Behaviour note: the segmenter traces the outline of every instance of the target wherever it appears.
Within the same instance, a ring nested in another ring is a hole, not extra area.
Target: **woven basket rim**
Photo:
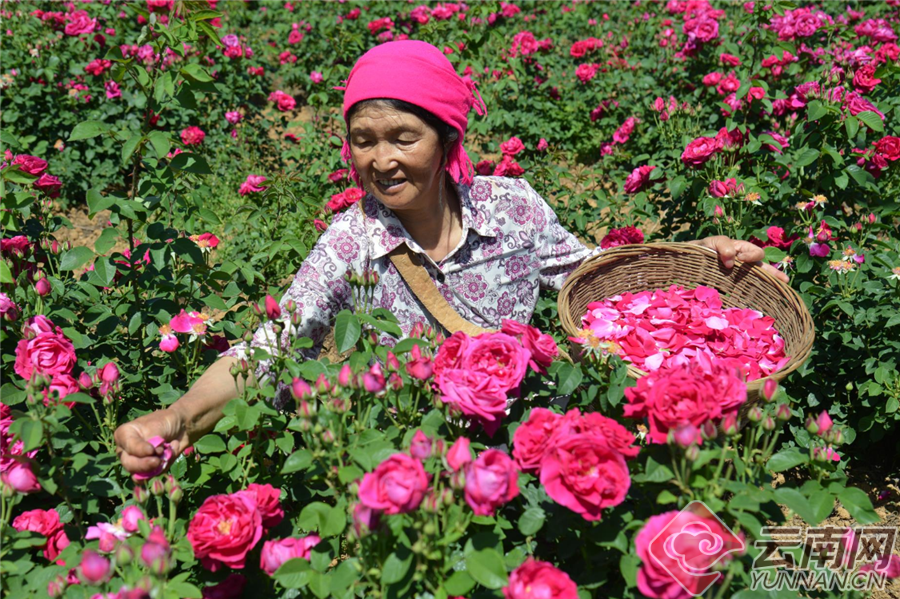
[[[652,243],[623,245],[608,249],[586,260],[569,275],[558,295],[557,307],[562,326],[567,333],[574,336],[580,328],[581,315],[570,314],[569,297],[583,279],[602,265],[639,258],[646,259],[656,254],[669,253],[681,254],[698,259],[720,261],[716,251],[707,247],[684,242],[650,242]],[[815,329],[812,316],[799,294],[791,286],[772,275],[759,266],[735,259],[734,267],[724,276],[733,277],[742,272],[773,285],[772,289],[791,298],[798,309],[796,315],[801,331],[795,350],[785,367],[767,376],[747,383],[748,391],[758,391],[768,379],[780,381],[803,364],[810,357],[815,334]],[[638,378],[648,373],[627,362],[628,373],[633,378]],[[706,284],[717,289],[716,284],[697,282],[683,284],[686,288]],[[718,289],[724,295],[734,296]],[[779,334],[784,338],[784,334],[779,330]]]

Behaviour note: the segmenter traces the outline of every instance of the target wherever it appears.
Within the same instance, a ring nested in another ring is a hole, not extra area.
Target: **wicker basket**
[[[751,308],[775,318],[775,326],[785,341],[785,353],[791,358],[786,366],[768,377],[748,383],[748,407],[758,401],[760,392],[767,378],[779,381],[802,364],[810,354],[814,338],[814,325],[811,315],[800,297],[794,290],[759,267],[737,261],[730,271],[723,268],[715,250],[687,243],[650,243],[641,245],[628,245],[612,248],[586,261],[568,277],[558,296],[558,310],[564,330],[574,337],[581,328],[581,320],[590,302],[597,301],[622,293],[661,289],[677,284],[690,288],[702,285],[718,289],[724,307]],[[647,373],[634,366],[628,365],[629,376],[636,379]]]

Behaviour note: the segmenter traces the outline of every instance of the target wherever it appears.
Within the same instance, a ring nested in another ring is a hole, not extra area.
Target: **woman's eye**
[[[397,142],[398,143],[402,145],[408,145],[413,144],[418,140],[412,139],[398,139]]]

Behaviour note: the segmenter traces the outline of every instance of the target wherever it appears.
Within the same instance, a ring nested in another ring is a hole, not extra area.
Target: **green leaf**
[[[851,115],[847,115],[844,124],[849,140],[852,141],[854,140],[858,132],[859,126],[859,121],[855,116]]]
[[[567,395],[572,393],[581,383],[583,379],[583,373],[580,367],[563,361],[557,371],[557,393],[561,395]]]
[[[464,596],[468,594],[475,585],[475,582],[469,574],[470,573],[464,571],[455,571],[443,584],[444,590],[451,596]],[[45,538],[41,537],[42,541]]]
[[[466,558],[466,568],[468,572],[474,580],[483,586],[489,589],[500,589],[508,583],[508,576],[504,564],[502,556],[495,550],[491,548],[486,548],[481,550],[471,552]]]
[[[884,132],[884,126],[882,118],[877,113],[870,111],[865,111],[856,115],[856,117],[872,130],[876,132]]]
[[[807,117],[809,121],[815,121],[819,119],[828,112],[820,100],[812,100],[807,106]]]
[[[412,553],[406,547],[400,546],[387,557],[382,567],[382,582],[386,584],[394,584],[404,579],[412,563]]]
[[[788,448],[777,453],[770,457],[766,465],[768,469],[774,472],[782,472],[808,462],[808,456],[796,448]]]
[[[199,453],[204,454],[220,453],[227,450],[226,446],[222,438],[214,434],[207,434],[194,443],[194,447]]]
[[[95,243],[95,252],[99,255],[103,255],[113,248],[119,236],[118,230],[112,227],[108,227],[103,230],[100,236]]]
[[[117,199],[113,196],[102,196],[98,188],[91,188],[86,194],[86,198],[89,210],[89,218],[93,219],[94,216],[100,211],[108,209],[116,203]]]
[[[680,176],[673,179],[669,182],[669,187],[673,200],[678,200],[683,193],[685,189],[688,185],[687,181],[684,176]]]
[[[62,257],[60,264],[60,270],[67,271],[78,269],[87,263],[94,257],[94,253],[88,248],[83,246],[79,246],[67,251]]]
[[[348,310],[343,310],[336,316],[335,327],[335,342],[338,353],[342,353],[354,347],[360,336],[361,330],[361,326],[358,318]]]
[[[183,152],[171,158],[170,165],[174,169],[201,175],[210,175],[212,172],[206,160],[202,157],[196,154],[187,152]]]
[[[887,328],[895,326],[899,324],[900,324],[900,314],[895,314],[889,318],[885,326],[885,328]]]
[[[273,577],[281,586],[287,589],[297,589],[305,587],[308,584],[310,565],[307,560],[300,558],[293,558],[283,563],[274,574]]]
[[[105,133],[108,129],[107,125],[99,121],[92,121],[88,120],[77,124],[73,129],[69,136],[68,141],[75,141],[93,138]]]
[[[859,488],[849,487],[840,491],[837,496],[840,502],[855,519],[859,523],[864,525],[869,524],[873,524],[881,521],[880,517],[874,510],[870,500],[866,493]]]
[[[778,248],[772,246],[765,248],[765,260],[769,262],[779,262],[787,256],[786,252]]]
[[[169,581],[166,585],[166,591],[173,591],[179,598],[186,599],[202,599],[203,595],[200,589],[191,583],[184,581]]]
[[[6,261],[0,261],[0,283],[10,284],[15,282],[10,269]]]
[[[200,208],[198,212],[201,219],[210,224],[215,225],[220,225],[221,222],[217,215],[213,211],[206,208]]]
[[[164,159],[171,149],[171,143],[166,135],[159,131],[152,131],[147,136],[148,141],[150,142],[156,152],[158,159]]]
[[[539,507],[531,507],[526,510],[519,519],[518,524],[519,531],[526,536],[531,536],[537,533],[542,527],[545,521],[546,517],[544,510]]]
[[[188,64],[181,69],[182,74],[189,78],[199,82],[212,82],[213,78],[198,64]]]
[[[803,167],[812,164],[817,159],[820,154],[819,150],[811,148],[806,148],[799,152],[792,163],[796,167]]]
[[[219,46],[224,46],[224,45],[219,36],[217,31],[206,22],[204,21],[197,22],[197,26],[210,38],[213,43]]]
[[[674,473],[666,466],[657,462],[650,456],[647,461],[645,473],[634,475],[631,481],[638,482],[667,482],[674,479]]]
[[[138,146],[143,139],[143,136],[139,133],[135,133],[123,144],[121,160],[123,166],[128,166],[129,161],[137,149]]]
[[[24,445],[23,452],[27,452],[37,448],[42,444],[43,436],[43,426],[40,420],[25,419],[21,421],[21,425],[18,428],[18,435]]]
[[[818,525],[819,521],[816,513],[810,506],[807,497],[796,488],[788,487],[781,487],[772,492],[777,502],[786,506],[795,512],[808,523],[813,526]]]
[[[280,474],[287,474],[307,469],[312,463],[312,453],[306,449],[299,449],[290,455],[285,462]]]

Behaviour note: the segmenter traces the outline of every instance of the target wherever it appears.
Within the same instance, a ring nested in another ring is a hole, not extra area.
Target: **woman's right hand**
[[[176,457],[190,445],[185,419],[179,410],[168,408],[153,412],[121,425],[116,430],[114,435],[120,460],[124,468],[132,473],[152,472],[159,467],[163,446],[154,448],[147,440],[159,435],[170,443]]]

